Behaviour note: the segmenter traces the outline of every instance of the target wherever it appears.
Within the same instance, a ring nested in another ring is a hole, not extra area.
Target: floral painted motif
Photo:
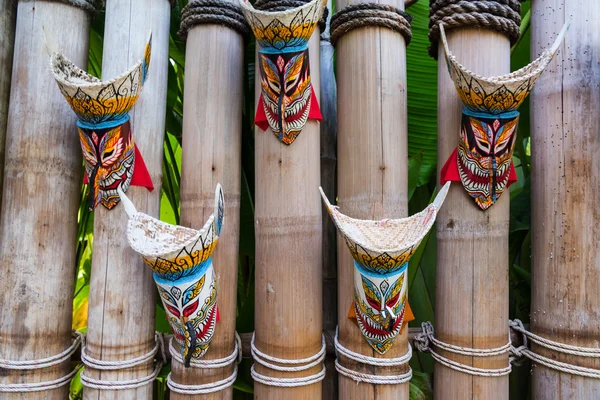
[[[192,359],[199,359],[206,353],[213,337],[218,319],[217,299],[218,287],[212,261],[212,254],[217,244],[224,217],[224,202],[221,186],[217,185],[215,196],[215,210],[201,230],[197,230],[168,224],[142,213],[137,212],[131,202],[119,188],[119,194],[129,216],[127,237],[131,247],[143,257],[145,263],[149,265],[154,272],[154,278],[176,342],[179,346],[185,367],[189,367]]]

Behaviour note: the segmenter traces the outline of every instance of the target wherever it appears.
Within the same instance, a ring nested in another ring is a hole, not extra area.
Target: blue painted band
[[[131,118],[127,112],[120,117],[112,119],[112,117],[110,120],[98,123],[91,123],[81,120],[77,120],[77,126],[81,128],[88,129],[103,129],[112,128],[123,124]]]
[[[176,274],[159,274],[154,271],[153,276],[156,282],[163,285],[172,285],[175,283],[179,284],[182,283],[194,282],[201,278],[212,265],[212,257],[210,257],[202,262],[192,267],[190,273],[185,275],[180,278],[175,280],[171,279],[167,279],[172,275],[178,275]]]
[[[520,115],[519,111],[512,111],[496,114],[489,113],[483,112],[475,112],[465,107],[462,112],[463,114],[477,118],[498,119],[498,118],[502,119],[506,119],[518,117]]]
[[[369,269],[365,266],[358,262],[359,261],[354,260],[354,265],[357,270],[363,275],[370,277],[379,278],[386,278],[398,275],[402,273],[406,270],[408,266],[408,262],[404,263],[400,268],[393,271],[385,274],[381,274],[373,271]]]

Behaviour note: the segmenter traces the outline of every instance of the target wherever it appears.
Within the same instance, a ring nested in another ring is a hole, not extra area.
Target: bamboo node
[[[343,9],[335,13],[331,19],[331,24],[330,28],[331,32],[331,43],[335,45],[339,38],[351,30],[363,27],[382,27],[390,29],[399,33],[403,36],[408,46],[412,38],[411,25],[413,17],[397,7],[385,4],[369,3],[359,3],[347,6]]]
[[[341,355],[348,358],[363,364],[379,367],[399,366],[408,363],[412,357],[412,348],[409,343],[407,353],[400,357],[394,358],[377,358],[364,355],[353,351],[344,347],[339,341],[338,333],[340,329],[336,328],[336,333],[334,339],[335,350],[337,355]],[[374,384],[400,384],[408,382],[412,377],[412,370],[409,366],[407,372],[397,375],[378,375],[362,373],[343,366],[336,358],[335,363],[336,370],[341,374],[355,381],[357,384],[362,382]]]
[[[440,35],[439,24],[443,24],[445,29],[449,30],[467,27],[473,27],[491,29],[506,35],[510,40],[512,45],[516,44],[520,36],[520,27],[521,21],[519,0],[430,0],[429,23],[429,39],[431,43],[429,50],[430,56],[437,60],[438,46]]]

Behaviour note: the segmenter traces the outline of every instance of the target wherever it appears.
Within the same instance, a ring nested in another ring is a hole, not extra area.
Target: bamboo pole
[[[480,210],[459,182],[454,183],[437,218],[437,256],[435,326],[436,337],[444,342],[464,347],[485,349],[499,347],[507,343],[508,312],[508,244],[510,195],[504,194],[492,207],[485,211]],[[510,71],[510,41],[502,34],[482,29],[464,28],[447,32],[449,47],[460,63],[475,73],[484,76],[502,75]],[[436,399],[508,399],[508,376],[498,377],[477,377],[453,370],[436,363],[434,370],[434,395]],[[438,173],[452,152],[458,146],[461,119],[462,104],[447,70],[443,48],[440,42],[438,53]],[[508,363],[508,355],[475,358],[450,354],[440,350],[441,355],[461,363],[477,367],[494,369],[506,367]]]
[[[213,257],[218,281],[218,294],[217,301],[220,318],[208,351],[202,359],[226,358],[233,351],[236,316],[241,168],[241,135],[244,59],[244,41],[242,36],[232,29],[214,24],[197,26],[189,30],[186,47],[186,82],[184,94],[183,142],[181,192],[181,225],[200,228],[214,210],[214,189],[217,183],[222,183],[225,201],[225,219],[219,241]],[[230,376],[232,372],[232,366],[218,369],[185,369],[182,364],[174,361],[172,378],[175,382],[188,385],[197,385],[220,381]],[[230,399],[234,390],[230,387],[222,391],[200,396],[204,399]],[[171,393],[171,399],[187,399],[200,397]]]
[[[15,32],[17,4],[17,0],[0,0],[0,10],[4,10],[0,15],[0,69],[2,72],[0,74],[0,209],[2,204],[1,194],[3,185],[5,149],[5,141],[9,106],[11,77],[13,62],[13,55]]]
[[[91,357],[102,360],[128,360],[149,352],[154,346],[155,287],[151,270],[129,246],[126,239],[126,214],[120,204],[114,210],[108,210],[101,206],[95,208],[94,231],[94,246],[90,287],[87,341],[87,352]],[[167,0],[128,0],[116,2],[107,2],[102,73],[104,78],[109,79],[123,73],[142,57],[149,32],[152,31],[152,52],[148,78],[140,98],[130,113],[133,136],[148,168],[154,187],[153,193],[142,187],[129,186],[127,194],[142,211],[154,216],[159,216],[160,197],[162,182],[162,168],[168,64],[168,51],[170,15],[170,6]],[[115,391],[84,389],[84,399],[151,399],[153,390],[152,383],[139,388]],[[124,380],[144,377],[152,372],[154,365],[150,362],[145,365],[118,371],[99,371],[87,368],[86,373],[90,378],[106,380]]]
[[[338,205],[346,215],[361,219],[399,218],[407,215],[407,158],[406,45],[403,35],[385,28],[370,27],[349,31],[337,41],[338,115]],[[355,323],[348,318],[348,313],[354,297],[353,259],[344,241],[338,237],[338,320],[340,344],[349,349],[371,357],[392,358],[403,356],[408,350],[407,329],[403,329],[390,349],[383,356],[373,350],[362,335]],[[397,385],[358,384],[345,376],[339,375],[339,391],[341,399],[374,400],[409,399],[409,383]],[[377,375],[392,375],[407,372],[407,366],[379,368],[360,364],[346,358],[339,361],[349,369]],[[338,9],[359,2],[354,0],[345,0],[339,2]],[[404,0],[385,2],[404,10]]]
[[[555,32],[567,19],[571,19],[571,25],[561,49],[537,83],[531,96],[532,124],[532,266],[533,276],[531,322],[532,331],[548,339],[571,345],[587,347],[598,347],[600,321],[598,317],[600,284],[600,249],[597,238],[600,233],[600,202],[597,192],[600,185],[600,82],[600,31],[594,21],[600,20],[600,5],[595,0],[535,0],[532,4],[531,55],[536,57],[553,41]],[[533,398],[538,399],[556,398],[585,399],[597,398],[600,391],[600,381],[566,374],[536,364],[533,370]],[[563,362],[600,370],[600,360],[573,356],[564,356],[535,345],[532,350],[544,356]]]
[[[269,128],[264,132],[257,128],[255,135],[255,221],[256,245],[255,320],[256,348],[270,356],[287,359],[301,359],[317,354],[321,348],[322,326],[322,222],[321,207],[318,191],[320,176],[320,144],[319,125],[316,121],[309,119],[302,132],[291,145],[287,146],[278,141]],[[254,383],[255,398],[264,400],[321,399],[322,383],[293,388],[283,388]],[[320,93],[319,34],[317,29],[309,41],[311,82],[318,98]],[[314,375],[322,369],[321,365],[296,373],[272,371],[255,362],[256,371],[263,375],[288,378]],[[255,99],[257,105],[261,87],[257,72],[255,82]]]
[[[332,12],[332,1],[328,0],[327,7],[329,11],[327,19],[327,27],[321,35],[320,49],[321,87],[320,107],[322,112],[323,120],[320,125],[321,149],[321,186],[328,198],[335,199],[336,174],[337,160],[336,156],[337,140],[337,91],[334,67],[334,54],[335,50],[329,39],[330,35],[329,29]],[[334,332],[337,324],[337,264],[336,227],[328,216],[324,204],[322,208],[324,217],[322,221],[323,237],[323,322],[323,329]],[[327,374],[323,382],[323,399],[338,399],[338,380],[335,368],[335,354],[328,354],[325,363]]]
[[[52,37],[62,52],[80,65],[87,65],[89,29],[89,17],[82,9],[55,2],[30,1],[19,3],[16,27],[13,70],[6,136],[6,157],[2,210],[0,216],[0,312],[0,359],[17,360],[34,360],[56,355],[69,348],[71,335],[73,281],[77,236],[77,219],[81,182],[81,152],[76,132],[75,116],[57,88],[49,68],[49,56],[45,45],[43,32]],[[0,383],[27,383],[53,380],[66,375],[70,370],[70,363],[66,362],[56,366],[29,372],[4,370],[0,375]],[[0,393],[0,399],[38,399],[63,400],[68,397],[68,385],[51,391],[19,394]]]

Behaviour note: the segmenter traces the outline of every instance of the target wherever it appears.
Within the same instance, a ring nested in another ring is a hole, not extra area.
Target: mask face
[[[187,368],[192,358],[201,358],[208,349],[214,333],[217,320],[217,285],[212,264],[213,259],[209,258],[196,268],[193,273],[181,279],[173,280],[166,279],[165,275],[154,274],[155,279],[163,305],[176,342],[180,345],[182,357]]]
[[[311,103],[312,91],[309,68],[308,49],[298,52],[275,54],[260,54],[260,66],[262,97],[264,109],[269,126],[278,139],[286,144],[291,144],[300,133],[308,120]]]
[[[112,209],[120,200],[117,190],[117,186],[124,192],[128,189],[133,175],[133,169],[135,158],[134,143],[131,134],[129,120],[123,124],[115,127],[99,129],[91,129],[78,127],[79,135],[85,163],[85,167],[90,186],[89,195],[89,209],[92,210],[100,203],[108,209]]]
[[[481,209],[485,210],[495,203],[508,185],[513,152],[515,143],[518,121],[518,112],[513,112],[507,117],[498,116],[483,117],[470,115],[466,111],[462,117],[462,122],[458,152],[458,169],[463,186]]]
[[[374,274],[355,261],[354,279],[355,291],[355,311],[359,328],[364,337],[374,350],[381,354],[387,352],[394,342],[402,327],[405,309],[407,285],[407,263],[398,271],[387,274]]]

